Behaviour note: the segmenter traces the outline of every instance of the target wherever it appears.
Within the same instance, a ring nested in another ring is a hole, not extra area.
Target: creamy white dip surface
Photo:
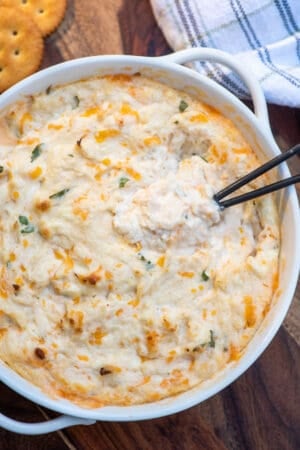
[[[186,94],[141,76],[130,76],[122,74],[87,80],[59,87],[49,87],[46,92],[30,97],[2,111],[0,121],[0,357],[11,368],[38,386],[50,396],[66,398],[84,407],[137,404],[158,400],[189,389],[212,377],[228,364],[239,359],[269,308],[278,283],[279,228],[275,203],[271,195],[221,211],[212,198],[215,193],[258,165],[259,161],[234,125],[217,111]],[[262,179],[243,189],[255,188],[266,179]]]

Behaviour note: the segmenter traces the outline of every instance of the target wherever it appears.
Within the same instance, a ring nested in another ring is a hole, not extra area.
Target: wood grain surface
[[[202,404],[181,413],[166,418],[132,423],[98,423],[88,427],[80,426],[47,435],[34,437],[18,435],[0,429],[0,450],[36,449],[59,450],[69,449],[88,450],[96,449],[103,450],[244,450],[300,450],[300,348],[283,326],[279,332],[269,347],[254,365],[232,385]],[[77,57],[100,54],[129,54],[154,56],[165,54],[171,51],[156,24],[148,0],[69,0],[66,16],[58,30],[47,39],[43,67]],[[270,105],[269,111],[272,128],[278,142],[283,150],[300,142],[300,110]],[[0,385],[0,411],[14,418],[29,422],[41,421],[56,414],[37,406],[13,392],[4,385]],[[300,173],[300,159],[295,158],[290,167],[294,173]],[[298,286],[295,302],[300,300],[300,284]]]

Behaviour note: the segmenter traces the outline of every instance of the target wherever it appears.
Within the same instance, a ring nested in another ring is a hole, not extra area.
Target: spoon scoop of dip
[[[222,199],[266,172],[295,155],[300,153],[300,143],[284,153],[277,156],[262,165],[223,189],[214,195],[213,198],[222,210],[231,206],[245,202],[266,194],[282,189],[290,185],[300,182],[300,174],[281,180],[254,190],[226,200],[222,200]]]

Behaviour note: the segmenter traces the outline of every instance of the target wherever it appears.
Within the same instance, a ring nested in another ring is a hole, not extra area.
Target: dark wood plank
[[[152,450],[156,449],[173,450],[226,450],[226,447],[213,431],[198,414],[197,409],[194,408],[187,411],[164,418],[139,422],[117,423],[98,423],[90,427],[88,431],[82,427],[78,427],[67,431],[67,434],[78,449],[87,450],[91,450],[96,448],[100,450]]]
[[[246,449],[252,448],[264,450],[296,449],[300,447],[299,418],[296,400],[300,393],[296,381],[300,377],[300,372],[295,367],[294,357],[299,356],[299,350],[283,329],[279,334],[263,357],[230,389],[230,396],[236,408],[236,416],[240,424]],[[293,376],[289,377],[292,372]]]
[[[154,19],[150,4],[147,0],[110,0],[109,2],[69,0],[66,14],[63,22],[56,32],[46,39],[45,44],[46,49],[42,67],[46,67],[53,64],[79,57],[102,54],[127,54],[157,56],[168,53],[171,51]]]
[[[276,105],[269,105],[268,108],[272,130],[281,149],[286,150],[291,147],[299,143],[300,143],[300,109],[284,107]]]
[[[269,347],[254,365],[234,383],[222,392],[199,406],[199,412],[209,425],[214,428],[217,435],[231,450],[253,449],[264,450],[279,450],[283,449],[294,450],[300,448],[300,411],[299,407],[300,391],[299,381],[300,377],[300,367],[295,367],[299,361],[300,353],[299,348],[282,327],[278,334]]]
[[[169,53],[172,51],[166,42],[161,31],[158,26],[154,18],[149,1],[131,0],[123,0],[122,5],[117,14],[118,14],[119,23],[123,46],[123,53],[128,54],[154,56],[158,56]]]

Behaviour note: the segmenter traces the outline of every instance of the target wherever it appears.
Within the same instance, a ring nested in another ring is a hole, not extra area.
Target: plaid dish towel
[[[241,63],[248,66],[260,82],[268,102],[295,107],[300,107],[300,0],[151,0],[153,10],[158,23],[171,47],[176,50],[192,47],[213,47],[234,54]],[[194,67],[199,71],[217,80],[241,98],[247,98],[247,90],[237,75],[222,66],[207,62],[198,62]]]

